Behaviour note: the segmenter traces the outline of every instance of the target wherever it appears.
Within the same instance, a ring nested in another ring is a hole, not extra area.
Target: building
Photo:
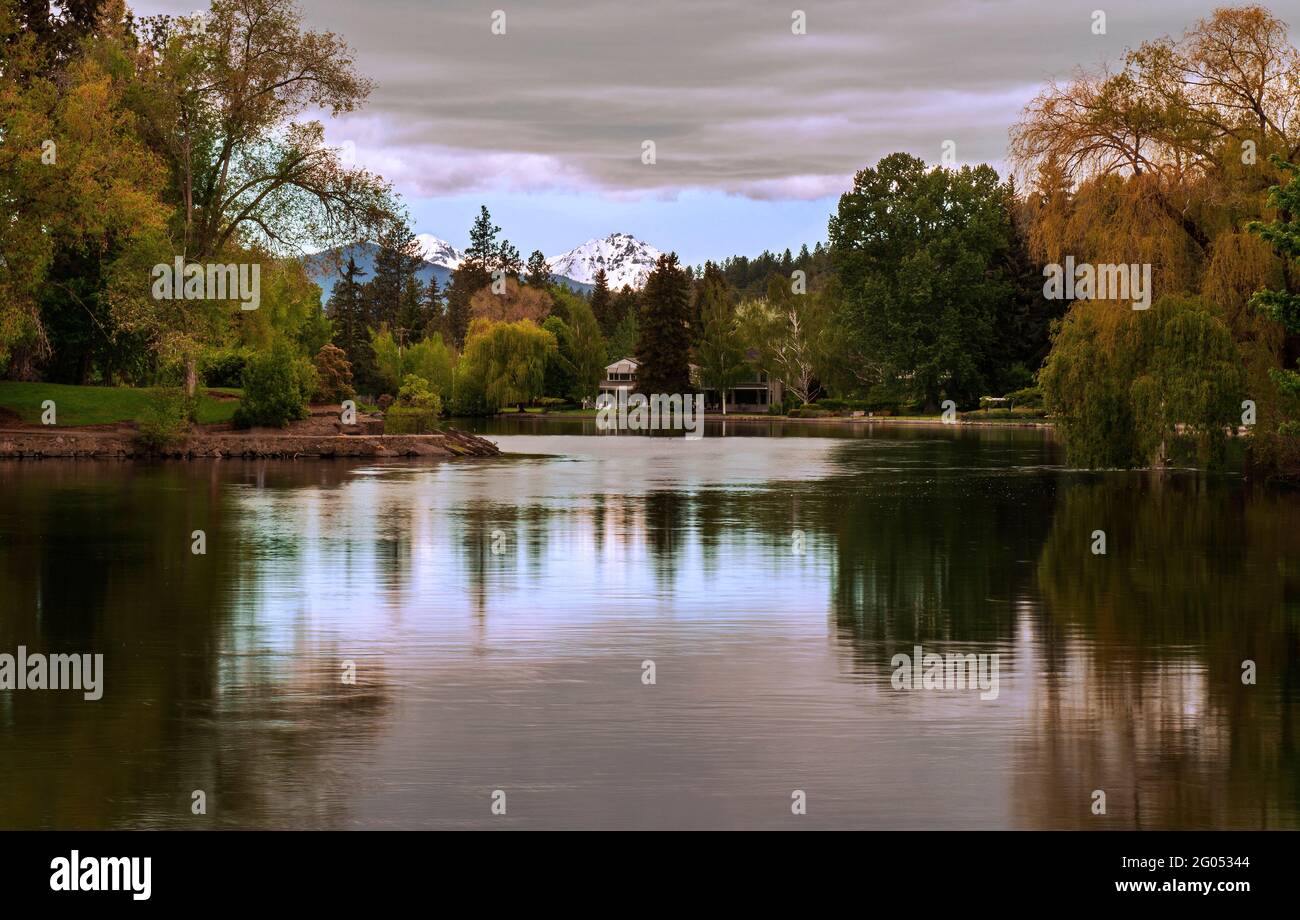
[[[771,405],[783,402],[783,388],[780,382],[770,378],[766,372],[760,370],[751,363],[751,371],[746,377],[727,391],[726,412],[756,412],[767,413]],[[633,359],[626,357],[607,366],[604,380],[600,383],[599,392],[617,397],[618,391],[636,392],[638,363]],[[721,399],[715,389],[704,388],[705,411],[722,411]],[[691,364],[690,370],[692,382],[698,385],[699,366]]]

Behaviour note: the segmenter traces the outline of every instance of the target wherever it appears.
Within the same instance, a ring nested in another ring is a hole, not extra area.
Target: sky
[[[300,4],[306,28],[341,34],[355,50],[358,70],[377,83],[363,111],[326,122],[327,137],[395,185],[410,210],[416,232],[433,234],[463,248],[480,203],[524,255],[536,248],[551,256],[612,232],[628,232],[664,251],[676,250],[687,264],[825,241],[827,220],[856,171],[899,149],[938,164],[946,141],[953,142],[958,163],[990,162],[1004,174],[1008,130],[1045,81],[1122,58],[1125,49],[1165,35],[1178,37],[1217,4],[1195,0],[1083,0],[482,0],[306,0]],[[137,14],[190,13],[203,3],[141,0],[131,4]],[[1294,27],[1300,22],[1300,0],[1276,0],[1268,6]],[[645,163],[644,142],[654,141],[654,163]],[[795,11],[803,12],[805,34],[795,34]],[[1104,13],[1105,34],[1096,34],[1097,12]]]

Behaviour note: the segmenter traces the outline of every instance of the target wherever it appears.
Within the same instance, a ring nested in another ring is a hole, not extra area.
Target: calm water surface
[[[586,435],[587,422],[489,423],[509,458],[439,463],[228,462],[146,465],[51,461],[0,465],[0,651],[103,652],[105,698],[87,703],[76,692],[0,691],[0,826],[25,828],[394,827],[1294,828],[1300,825],[1300,498],[1214,476],[1068,472],[1049,434],[1034,430],[729,426],[698,441]],[[890,657],[913,648],[1000,655],[1000,692],[894,690]],[[207,792],[208,815],[191,815],[191,791]],[[790,815],[794,789],[807,792],[807,816]],[[491,815],[491,794],[506,791],[507,815]],[[191,533],[206,531],[207,555],[191,554]],[[1258,684],[1242,685],[1243,659],[1256,662]],[[1107,792],[1107,816],[1090,813],[1096,789]],[[1089,551],[1097,529],[1107,532],[1107,555]],[[345,661],[356,664],[355,686],[340,681]]]

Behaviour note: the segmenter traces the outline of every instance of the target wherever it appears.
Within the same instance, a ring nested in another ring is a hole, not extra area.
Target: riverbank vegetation
[[[1218,10],[1177,38],[1153,38],[1106,67],[1045,86],[1010,132],[1011,177],[986,165],[934,166],[900,151],[860,170],[828,219],[827,243],[690,267],[665,254],[641,290],[610,288],[603,271],[586,295],[556,283],[538,250],[525,260],[483,207],[469,232],[470,246],[444,286],[419,280],[420,249],[399,197],[381,177],[349,165],[313,116],[357,111],[372,89],[340,36],[306,29],[292,0],[216,0],[202,16],[135,18],[120,0],[90,0],[60,9],[0,0],[0,197],[9,218],[0,224],[0,374],[61,400],[59,421],[139,419],[133,400],[161,399],[198,422],[225,413],[240,425],[283,425],[306,414],[309,402],[371,401],[393,413],[395,425],[425,429],[438,414],[489,414],[507,408],[589,406],[610,362],[636,358],[639,387],[648,392],[723,391],[761,374],[781,385],[772,412],[796,415],[965,413],[1012,420],[1051,415],[1073,464],[1101,467],[1221,463],[1230,439],[1246,438],[1256,467],[1282,476],[1300,473],[1300,329],[1296,260],[1299,255],[1300,59],[1281,20],[1259,5]],[[1072,264],[1143,267],[1151,279],[1140,310],[1119,296],[1059,298],[1043,284],[1047,268]],[[218,298],[200,282],[212,266],[258,266],[259,291]],[[337,252],[334,285],[324,306],[303,256]],[[6,383],[0,402],[27,419],[31,392]],[[159,297],[153,273],[176,263],[178,293]],[[98,408],[54,384],[95,386],[107,394]],[[345,254],[359,240],[378,245],[371,271]],[[217,386],[243,392],[237,410],[203,394]]]

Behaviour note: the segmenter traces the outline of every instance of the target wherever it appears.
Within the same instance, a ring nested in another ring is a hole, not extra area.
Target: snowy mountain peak
[[[464,259],[464,253],[445,241],[430,234],[423,233],[415,235],[423,258],[430,263],[453,269],[459,266]]]
[[[614,233],[603,239],[592,239],[571,251],[546,259],[553,273],[587,284],[593,284],[597,270],[605,269],[608,285],[611,290],[619,290],[626,284],[635,289],[641,289],[662,252],[626,233]]]

